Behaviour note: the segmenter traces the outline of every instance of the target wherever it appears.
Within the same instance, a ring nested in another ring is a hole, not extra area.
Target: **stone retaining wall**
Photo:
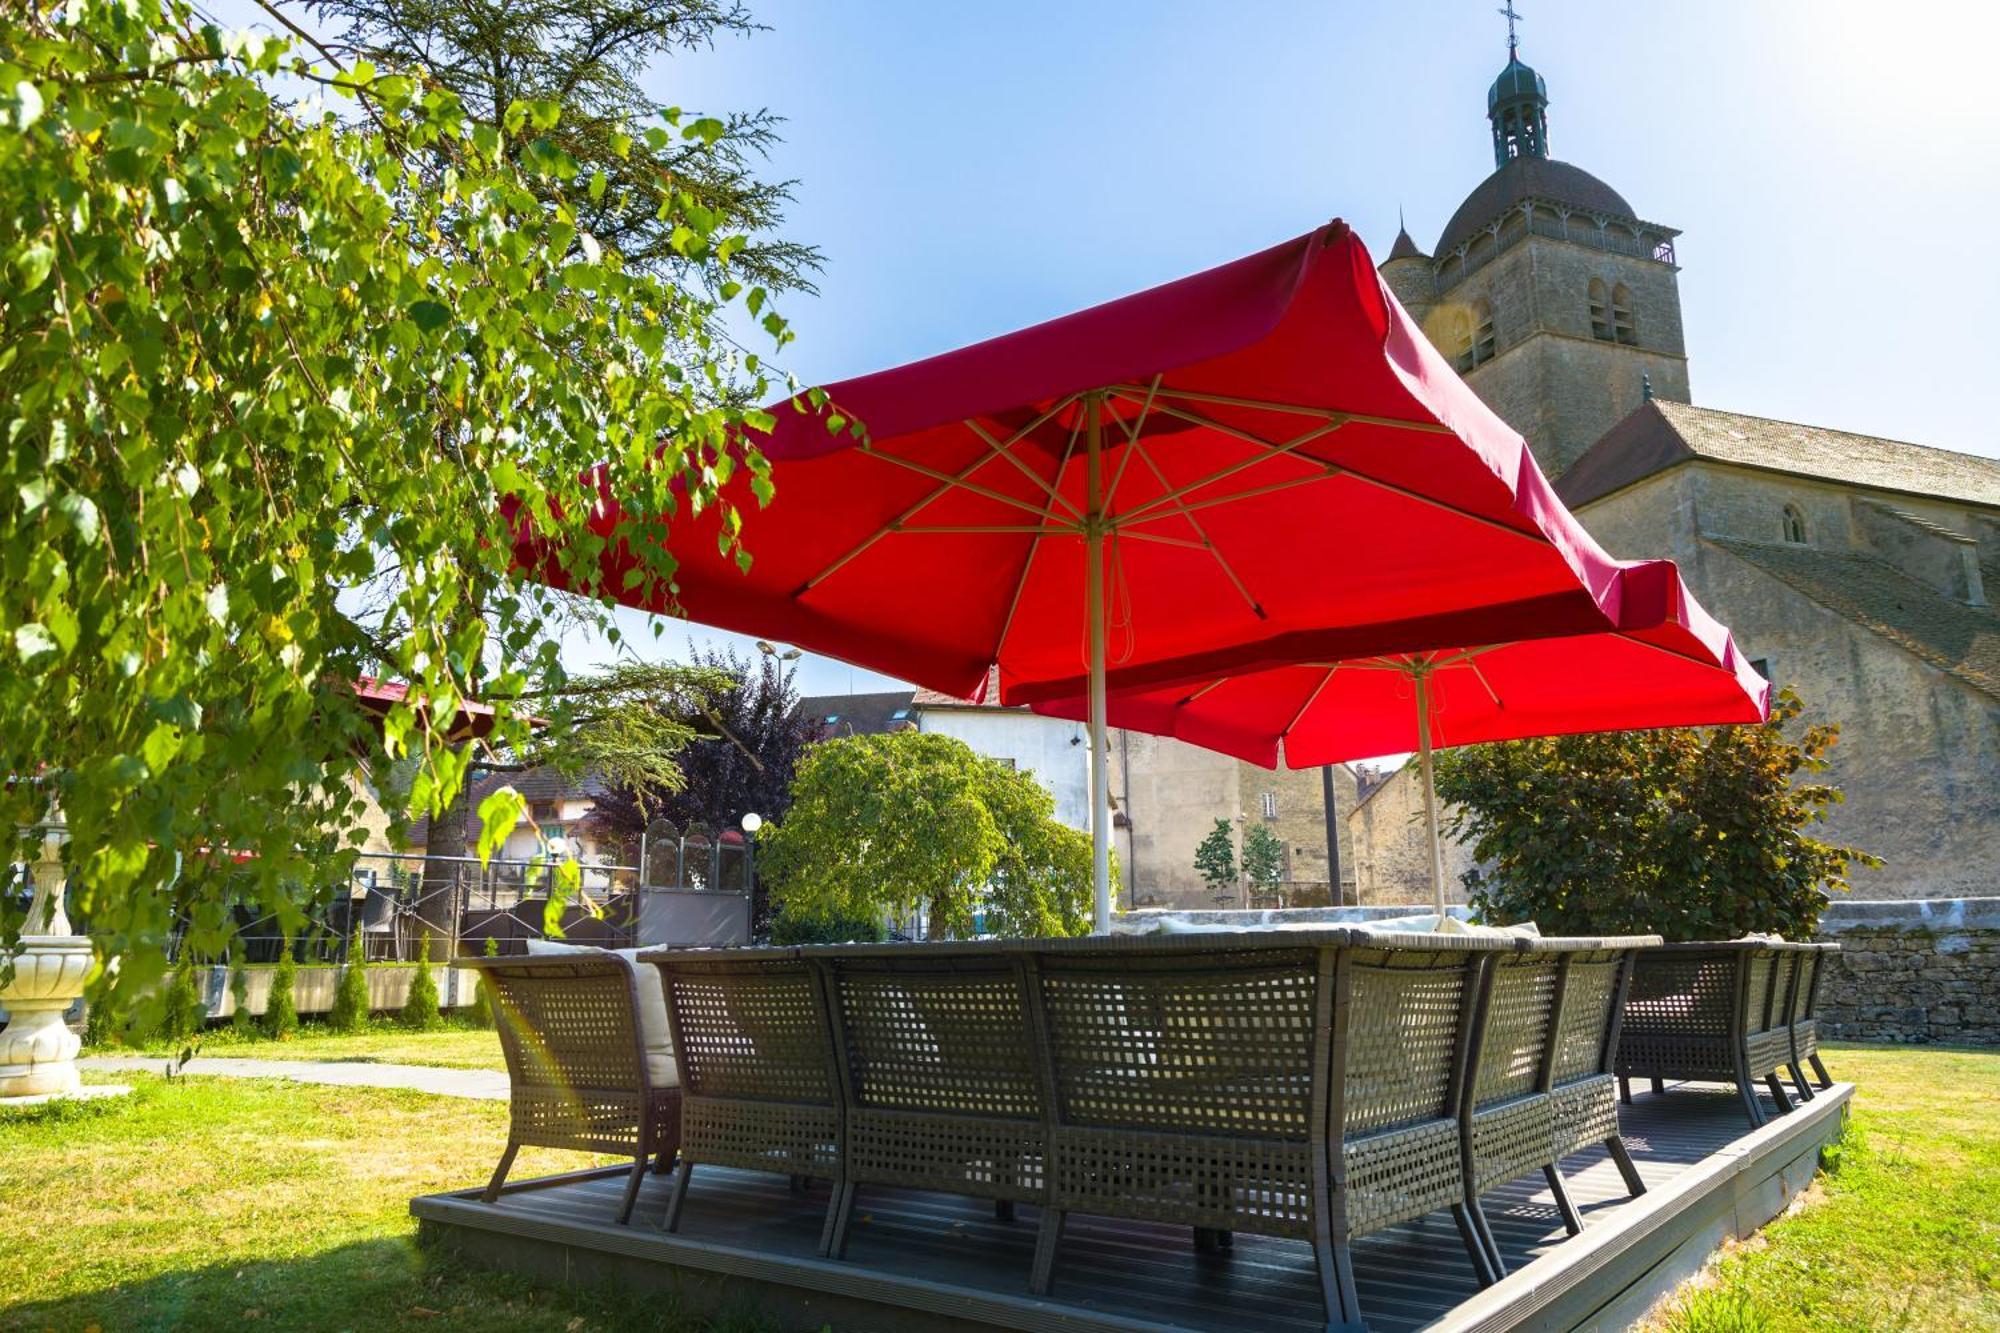
[[[1831,1039],[1909,1043],[2000,1045],[2000,897],[1835,903],[1823,919],[1818,938],[1841,944],[1843,950],[1821,985],[1821,1034]]]
[[[2000,1045],[2000,896],[1962,899],[1843,901],[1829,907],[1817,938],[1841,944],[1842,950],[1823,980],[1820,999],[1821,1033],[1830,1039],[1880,1042]],[[1338,925],[1411,913],[1411,906],[1230,911],[1135,911],[1114,918],[1113,933],[1149,931],[1165,917],[1190,925],[1254,925],[1287,922]],[[1453,906],[1453,915],[1465,916],[1463,906]]]

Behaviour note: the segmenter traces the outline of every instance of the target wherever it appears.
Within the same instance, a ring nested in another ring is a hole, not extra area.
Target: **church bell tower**
[[[1387,284],[1487,404],[1525,436],[1546,473],[1556,476],[1647,396],[1688,402],[1688,376],[1677,282],[1676,229],[1641,220],[1623,196],[1592,174],[1550,156],[1546,80],[1521,59],[1514,25],[1521,17],[1508,5],[1508,60],[1486,93],[1496,170],[1467,196],[1427,255],[1403,229],[1380,270]]]

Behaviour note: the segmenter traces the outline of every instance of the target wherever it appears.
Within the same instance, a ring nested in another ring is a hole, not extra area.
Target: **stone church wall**
[[[2000,897],[1964,899],[1897,902],[1861,901],[1835,903],[1823,920],[1818,938],[1841,944],[1843,950],[1820,983],[1820,1032],[1831,1040],[2000,1045]]]
[[[1987,697],[1722,549],[1705,545],[1698,563],[1685,571],[1697,596],[1709,607],[1720,607],[1745,653],[1767,661],[1774,683],[1794,687],[1806,704],[1808,719],[1837,723],[1842,730],[1823,779],[1841,788],[1846,801],[1832,810],[1819,836],[1862,848],[1884,858],[1884,867],[1854,871],[1853,892],[1864,898],[1951,898],[1993,893],[2000,852],[2000,712]]]

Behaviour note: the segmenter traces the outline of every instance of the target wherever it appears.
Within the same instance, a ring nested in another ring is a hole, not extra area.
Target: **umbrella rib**
[[[1274,461],[1339,428],[1344,421],[1327,421],[1280,445],[1249,436],[1249,441],[1259,446],[1264,452],[1236,463],[1195,481],[1170,490],[1165,494],[1135,508],[1131,513],[1113,517],[1114,526],[1147,520],[1157,511],[1163,510],[1189,494],[1217,483],[1259,464]],[[1218,424],[1164,405],[1158,410],[1206,425]],[[1263,491],[1236,493],[1219,499],[1225,500]],[[1210,499],[1188,507],[1205,507],[1218,501]],[[1331,468],[1335,466],[1318,460],[1310,460],[1321,467]]]
[[[1148,512],[1124,521],[1133,524],[1149,523],[1176,516],[1188,517],[1195,511],[1258,497],[1304,485],[1330,480],[1343,474],[1341,469],[1328,465],[1308,476],[1295,477],[1210,498],[1181,502],[1186,512],[1178,515],[1171,511]]]
[[[1212,540],[1184,501],[1176,500],[1175,507],[1200,537],[1200,545],[1212,554],[1226,576],[1246,602],[1255,616],[1261,621],[1268,618],[1265,611]],[[1162,487],[1170,488],[1170,482],[1142,444],[1135,439],[1130,446],[1140,457]],[[1133,532],[1126,535],[1143,539],[1147,534]]]
[[[1018,609],[1034,559],[1040,548],[1038,539],[1029,543],[994,648],[996,661],[1003,649],[1011,632],[1011,626]],[[1074,452],[1087,413],[1078,413],[1058,462],[1056,476],[1059,482]],[[1043,510],[1043,522],[1053,513],[1053,504]]]
[[[1140,412],[1128,429],[1122,421],[1117,423],[1122,431],[1126,434],[1128,445],[1136,447],[1143,430],[1145,419],[1152,409],[1154,398],[1162,379],[1162,375],[1156,374],[1147,388],[1144,398],[1140,404]],[[1115,506],[1115,499],[1131,457],[1129,453],[1121,457],[1118,469],[1104,498],[1103,508],[1108,514]]]
[[[993,436],[976,419],[968,418],[963,423],[988,446],[993,452],[1015,466],[1053,501],[1062,505],[1075,518],[1080,520],[1082,516],[1080,511],[1028,465],[1011,451],[1011,445],[1021,437],[1017,434],[1012,440],[1002,442]]]
[[[1204,542],[1166,535],[1141,532],[1121,532],[1121,537],[1128,540],[1148,542],[1193,550],[1212,550],[1211,546]]]
[[[1046,511],[1027,501],[966,480],[968,474],[997,456],[993,453],[985,454],[972,469],[965,470],[956,476],[900,456],[880,451],[865,443],[855,447],[868,456],[898,466],[940,482],[948,488],[954,487],[1041,517],[1046,515]]]
[[[804,582],[792,595],[795,599],[810,592],[830,577],[957,485],[961,484],[993,458],[990,452],[971,462],[954,477],[945,478],[942,484],[813,577]],[[1010,441],[1016,440],[1060,412],[1076,395],[1070,395],[1060,401],[1017,433]],[[1043,522],[1047,521],[1049,513],[1045,511],[1038,515]]]
[[[1368,474],[1347,464],[1325,464],[1361,482],[1507,533],[1548,545],[1546,536],[1538,531],[1529,532],[1493,518]],[[1193,423],[1211,428],[1271,451],[1273,456],[1289,452],[1305,441],[1296,441],[1280,446],[1251,433],[1228,425],[1198,413],[1166,405],[1159,409]],[[1346,421],[1382,424],[1412,424],[1353,416]]]
[[[1077,531],[1072,525],[1005,525],[1001,524],[983,525],[966,525],[907,526],[894,524],[888,531],[899,534],[966,535],[998,534],[1029,535],[1037,537],[1062,535],[1077,536]]]
[[[1280,742],[1287,740],[1291,732],[1299,723],[1308,709],[1312,706],[1330,683],[1339,668],[1338,663],[1327,667],[1319,682],[1305,699],[1279,734]]]
[[[1452,434],[1451,428],[1442,424],[1346,412],[1334,409],[1282,403],[1192,390],[1167,388],[1160,390],[1162,395],[1194,402],[1232,406],[1326,419],[1341,418],[1359,423],[1431,433]],[[1129,394],[1139,392],[1138,386],[1118,385],[1113,390]]]

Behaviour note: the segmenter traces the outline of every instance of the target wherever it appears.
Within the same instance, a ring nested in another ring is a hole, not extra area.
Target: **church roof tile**
[[[1848,432],[1653,399],[1641,405],[1592,445],[1555,483],[1560,497],[1573,508],[1584,505],[1681,462],[1697,458],[1815,478],[1869,489],[1937,497],[1984,506],[2000,507],[2000,460]]]
[[[1734,539],[1710,538],[1711,542],[1772,575],[1829,610],[1893,642],[1932,665],[1990,695],[2000,699],[2000,615],[1990,608],[1973,607],[1948,597],[1883,560],[1864,553],[1828,550],[1809,546],[1765,544]]]

